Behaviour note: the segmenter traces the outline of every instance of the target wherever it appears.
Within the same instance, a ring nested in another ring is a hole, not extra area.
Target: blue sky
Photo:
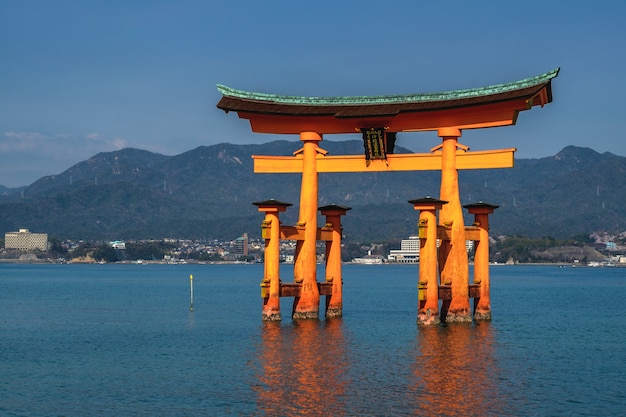
[[[4,0],[0,4],[0,185],[25,186],[45,175],[55,175],[97,153],[131,147],[174,155],[202,146],[224,142],[248,144],[284,139],[297,141],[298,137],[252,134],[247,122],[215,108],[220,96],[215,87],[217,82],[238,89],[279,94],[322,96],[407,94],[471,88],[518,80],[561,67],[561,72],[553,82],[554,103],[521,113],[516,126],[464,132],[460,141],[474,150],[517,147],[516,158],[537,158],[553,155],[569,144],[626,156],[626,141],[622,119],[626,111],[626,46],[626,2],[604,1],[363,1],[232,1]],[[434,132],[399,134],[398,145],[424,152],[441,142]],[[355,139],[359,136],[326,136],[328,140]]]

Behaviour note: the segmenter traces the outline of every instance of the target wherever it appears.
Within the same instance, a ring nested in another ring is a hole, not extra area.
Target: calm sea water
[[[560,268],[548,266],[500,266],[491,268],[493,322],[476,325],[455,325],[423,329],[416,326],[417,267],[405,265],[344,266],[344,318],[293,322],[289,317],[292,299],[282,298],[283,322],[261,323],[260,283],[263,265],[4,265],[0,266],[0,415],[7,416],[385,416],[617,416],[626,414],[626,268]],[[194,276],[194,312],[190,312],[189,274]],[[289,266],[282,267],[282,280],[289,281]]]

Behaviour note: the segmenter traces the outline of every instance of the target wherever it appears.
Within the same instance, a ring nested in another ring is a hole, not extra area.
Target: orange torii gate
[[[266,243],[265,268],[262,289],[264,320],[280,320],[279,297],[295,296],[292,318],[318,318],[320,295],[327,295],[327,317],[342,316],[341,298],[340,217],[350,208],[339,206],[327,206],[321,209],[327,220],[325,227],[318,227],[318,173],[347,172],[441,170],[440,199],[427,198],[409,201],[420,213],[419,230],[422,252],[420,259],[418,324],[434,324],[440,321],[472,321],[469,298],[475,298],[474,319],[490,320],[488,250],[488,216],[497,207],[481,202],[465,206],[476,217],[473,227],[464,225],[458,185],[458,170],[469,169],[512,168],[515,148],[473,152],[458,142],[463,130],[516,124],[518,113],[552,101],[551,80],[558,75],[559,68],[544,74],[515,82],[480,88],[437,93],[387,96],[333,97],[328,98],[289,96],[248,92],[217,85],[223,96],[216,106],[226,112],[235,111],[239,117],[249,120],[253,132],[298,135],[304,146],[292,156],[254,156],[254,173],[302,173],[298,223],[294,226],[281,226],[278,215],[292,204],[271,200],[253,203],[266,215],[262,228]],[[425,154],[393,154],[393,148],[397,132],[437,131],[443,142]],[[337,134],[362,132],[366,155],[331,156],[319,146],[324,134]],[[293,284],[282,283],[279,275],[279,239],[296,240],[296,255]],[[316,240],[327,241],[326,282],[317,283]],[[473,284],[469,284],[469,272],[465,240],[477,241]],[[442,242],[437,250],[436,239]],[[440,312],[438,301],[443,299]]]

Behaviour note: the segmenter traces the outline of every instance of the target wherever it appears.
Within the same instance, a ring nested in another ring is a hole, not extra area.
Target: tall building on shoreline
[[[419,263],[420,245],[420,240],[418,236],[411,236],[407,239],[403,239],[401,242],[401,250],[390,250],[388,257],[388,262],[407,263]]]
[[[33,250],[40,250],[44,251],[48,250],[48,237],[47,233],[32,233],[27,229],[20,229],[16,232],[9,232],[5,233],[5,249],[13,249],[26,251]]]
[[[249,241],[247,233],[243,233],[243,235],[235,240],[234,250],[234,254],[242,256],[247,256],[249,252],[249,246],[248,248]]]
[[[418,263],[420,256],[420,240],[418,236],[411,236],[407,239],[403,239],[401,242],[401,250],[391,250],[387,258],[388,262],[405,263]],[[468,240],[466,242],[466,250],[469,254],[473,251],[474,245],[474,241]],[[440,247],[440,240],[437,238],[437,247]]]

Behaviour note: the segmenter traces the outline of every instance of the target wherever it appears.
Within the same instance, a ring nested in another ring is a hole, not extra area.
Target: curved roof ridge
[[[252,92],[234,89],[221,84],[217,84],[217,90],[225,96],[249,100],[285,104],[327,105],[384,104],[438,101],[469,98],[495,94],[522,89],[546,83],[558,75],[560,67],[543,74],[513,82],[493,85],[484,87],[431,93],[405,94],[399,95],[371,96],[346,96],[328,97],[306,96],[294,96]]]

